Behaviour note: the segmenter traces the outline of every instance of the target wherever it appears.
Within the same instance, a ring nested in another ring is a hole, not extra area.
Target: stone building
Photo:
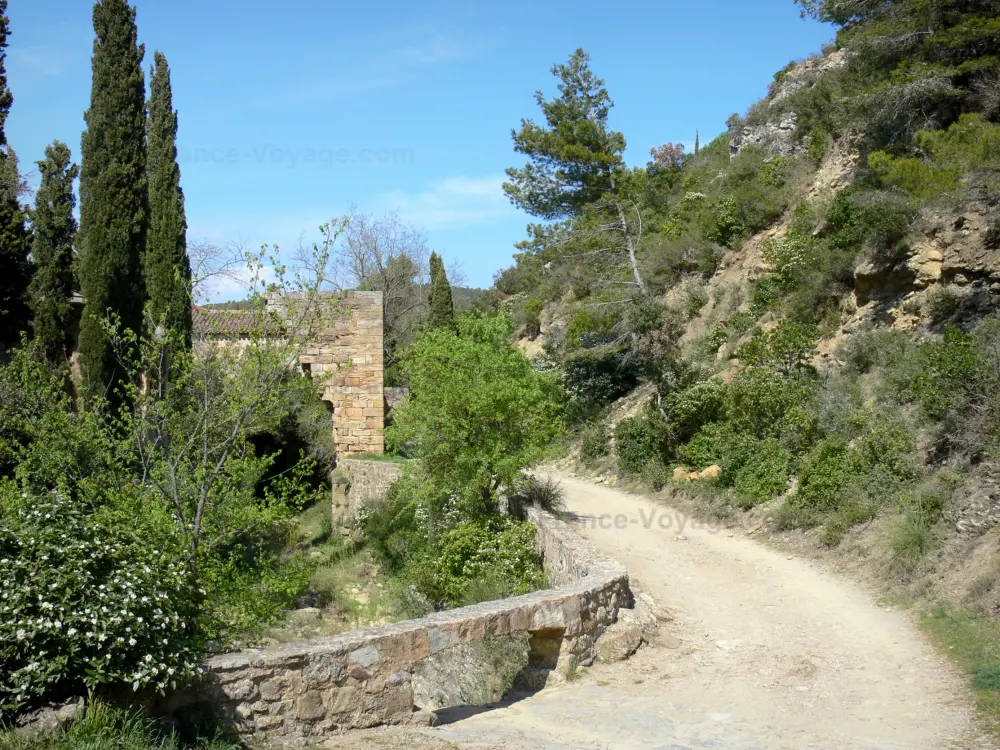
[[[315,382],[330,411],[338,458],[383,453],[386,402],[384,388],[383,332],[383,305],[381,292],[350,291],[341,293],[325,293],[320,297],[321,312],[298,356],[298,368]],[[257,317],[234,310],[201,307],[194,310],[195,338],[217,344],[237,345],[246,339]],[[274,308],[282,319],[289,320],[295,317],[291,312],[300,307],[305,298],[293,294],[268,299],[268,306]]]

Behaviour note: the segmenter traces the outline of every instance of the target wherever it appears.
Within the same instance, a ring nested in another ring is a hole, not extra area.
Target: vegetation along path
[[[423,737],[413,737],[413,747],[524,748],[907,748],[988,748],[996,745],[978,736],[965,690],[949,664],[925,642],[907,613],[881,606],[860,588],[808,562],[787,556],[732,532],[695,525],[674,509],[640,496],[560,475],[569,507],[582,534],[627,565],[637,589],[646,591],[676,614],[668,636],[622,663],[596,665],[568,684],[504,706],[423,731]]]

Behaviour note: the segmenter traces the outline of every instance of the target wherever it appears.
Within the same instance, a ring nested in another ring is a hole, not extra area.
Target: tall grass
[[[236,750],[237,746],[217,738],[209,739],[202,738],[184,743],[177,735],[163,731],[153,722],[136,713],[110,707],[102,703],[94,702],[87,707],[83,716],[64,729],[42,733],[29,737],[20,735],[12,731],[0,731],[0,750]]]

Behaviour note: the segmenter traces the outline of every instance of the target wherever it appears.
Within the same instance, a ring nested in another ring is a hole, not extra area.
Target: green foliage
[[[507,512],[512,518],[526,521],[528,508],[537,508],[557,516],[563,514],[565,507],[565,491],[559,481],[551,478],[532,476],[523,477],[512,487],[507,496]]]
[[[56,494],[43,497],[21,496],[12,482],[0,483],[0,603],[0,718],[9,717],[26,706],[65,697],[108,684],[131,685],[133,690],[150,687],[162,692],[196,674],[194,615],[198,599],[187,569],[155,542],[121,525],[88,514],[77,504]]]
[[[610,436],[605,425],[602,421],[597,421],[584,428],[581,441],[581,457],[585,462],[590,463],[610,453]]]
[[[112,708],[102,702],[92,701],[87,706],[83,716],[64,728],[35,734],[24,734],[13,731],[6,732],[0,731],[0,750],[93,750],[108,748],[116,750],[236,750],[236,746],[217,738],[197,736],[189,737],[168,731],[137,713],[131,713],[121,708]]]
[[[144,48],[138,45],[134,10],[126,0],[101,0],[94,6],[93,19],[96,36],[92,61],[93,79],[90,107],[85,115],[87,128],[83,135],[80,193],[80,286],[86,305],[79,341],[81,364],[88,396],[94,400],[108,394],[113,403],[119,400],[125,376],[114,351],[103,321],[109,311],[116,315],[124,329],[141,332],[144,298],[141,264],[145,251],[149,212],[147,191],[145,86],[142,65]]]
[[[534,371],[529,361],[511,345],[512,324],[508,318],[465,315],[458,320],[458,331],[447,328],[432,329],[421,336],[404,361],[404,371],[411,381],[411,397],[397,412],[388,434],[390,445],[411,450],[422,458],[423,466],[438,488],[476,503],[493,503],[496,491],[516,479],[521,472],[543,456],[562,429],[559,390],[549,376]]]
[[[610,343],[619,337],[615,330],[618,322],[617,318],[609,312],[607,307],[599,308],[585,307],[577,312],[566,328],[567,346],[573,348],[591,348]]]
[[[830,245],[835,249],[857,251],[862,248],[867,248],[876,253],[884,253],[893,249],[907,234],[914,211],[906,200],[891,193],[849,188],[837,194],[830,206],[827,217],[830,227]]]
[[[960,295],[951,285],[939,284],[928,292],[926,300],[926,309],[932,323],[940,323],[949,319],[960,309],[962,300]]]
[[[430,259],[430,273],[431,277],[429,297],[429,313],[428,326],[433,329],[438,328],[455,328],[454,306],[451,288],[442,258],[433,252]]]
[[[941,193],[955,190],[964,176],[976,172],[988,174],[1000,165],[1000,126],[990,123],[980,114],[964,114],[946,130],[921,131],[916,134],[914,145],[923,156],[897,156],[885,151],[875,152],[869,156],[869,164],[885,184],[900,187],[920,200],[925,201]]]
[[[809,132],[807,143],[807,152],[809,156],[817,165],[821,163],[827,154],[830,144],[830,138],[821,128],[814,126]]]
[[[766,368],[756,367],[743,370],[734,378],[727,392],[727,410],[729,422],[736,431],[762,438],[780,436],[783,420],[788,410],[809,400],[811,389],[808,383]]]
[[[684,442],[691,438],[702,426],[724,418],[726,411],[727,388],[722,382],[714,379],[699,382],[681,390],[675,391],[667,396],[662,405],[668,416],[669,428],[672,439],[677,442]]]
[[[676,452],[678,459],[686,465],[702,469],[714,464],[721,464],[724,459],[725,448],[732,437],[731,432],[721,424],[715,423],[710,423],[701,428],[689,441],[678,446]]]
[[[180,185],[180,171],[177,161],[177,114],[173,107],[170,73],[165,56],[157,50],[151,72],[148,128],[148,149],[147,162],[149,201],[149,225],[142,267],[148,298],[148,310],[153,326],[162,325],[175,332],[189,347],[191,339],[192,321],[191,270],[186,248],[187,226],[183,192]]]
[[[541,299],[535,298],[531,298],[528,302],[525,308],[525,326],[530,336],[536,336],[540,334],[541,330],[541,314],[544,308],[544,303]]]
[[[598,348],[577,350],[569,354],[563,362],[564,374],[563,385],[569,398],[568,415],[571,419],[586,419],[614,400],[626,394],[638,384],[642,372],[641,363],[624,347],[603,346]]]
[[[760,441],[746,440],[726,458],[724,480],[726,484],[734,487],[741,495],[742,504],[746,507],[769,500],[786,489],[791,469],[792,456],[775,438],[770,438]]]
[[[0,149],[0,240],[0,346],[12,347],[20,343],[22,332],[28,330],[30,318],[26,295],[32,271],[29,255],[31,248],[31,236],[27,229],[25,211],[17,199],[23,184],[18,170],[16,156],[6,140],[5,125],[14,99],[8,85],[5,66],[7,43],[10,32],[6,0],[0,2]]]
[[[938,537],[932,525],[919,514],[908,512],[894,519],[889,529],[887,538],[891,559],[891,568],[896,572],[911,573],[938,542]]]
[[[534,525],[501,516],[486,516],[462,521],[443,534],[440,543],[440,555],[435,562],[433,579],[438,596],[431,596],[432,600],[440,598],[450,602],[468,601],[468,588],[485,579],[503,582],[503,588],[500,598],[528,593],[542,586],[544,579],[540,572],[540,561],[534,550]]]
[[[905,354],[908,348],[908,340],[905,334],[899,331],[884,329],[875,329],[857,333],[845,341],[837,351],[837,355],[844,363],[849,372],[856,374],[865,374],[877,368],[883,368],[895,363]]]
[[[62,142],[56,141],[45,149],[45,159],[38,162],[41,179],[32,216],[34,237],[32,255],[37,270],[29,288],[29,299],[34,318],[34,336],[48,361],[63,364],[69,357],[72,311],[70,298],[75,288],[74,259],[73,244],[77,230],[77,224],[73,214],[76,202],[72,184],[79,174],[79,167],[71,162],[71,150]]]
[[[816,511],[828,511],[835,510],[841,502],[848,487],[859,481],[865,466],[860,455],[849,447],[846,441],[838,437],[830,437],[822,440],[802,459],[798,472],[799,482],[798,492],[792,496],[792,504]]]
[[[982,359],[972,336],[953,326],[948,326],[941,341],[927,342],[916,347],[915,356],[918,365],[911,381],[908,385],[908,393],[931,419],[941,419],[954,407],[960,404],[966,397],[969,385],[975,381],[982,367]]]
[[[809,360],[819,336],[819,331],[814,325],[785,320],[781,322],[777,327],[768,332],[759,332],[738,350],[737,355],[743,363],[752,366],[761,366],[773,368],[785,374],[810,370]]]
[[[626,140],[621,133],[607,130],[608,115],[613,104],[603,82],[589,69],[589,56],[581,48],[571,55],[567,64],[554,66],[551,71],[560,81],[558,98],[547,101],[541,92],[536,92],[536,102],[545,116],[546,126],[541,126],[530,120],[522,120],[520,130],[514,133],[514,150],[529,157],[529,163],[521,169],[511,168],[505,171],[511,180],[504,184],[504,190],[514,204],[531,214],[546,219],[556,219],[577,215],[587,206],[595,203],[612,188],[612,174],[621,164]]]
[[[640,475],[652,461],[660,460],[665,452],[667,436],[666,426],[660,414],[654,410],[650,409],[639,416],[624,419],[618,423],[615,432],[615,446],[619,469],[625,474]]]
[[[27,214],[17,198],[21,181],[14,153],[8,148],[0,151],[0,346],[15,347],[20,341],[22,333],[30,328],[31,312],[27,302],[27,294],[33,271],[30,255],[32,238],[27,226]],[[5,91],[9,95],[5,86],[0,86],[0,101]]]

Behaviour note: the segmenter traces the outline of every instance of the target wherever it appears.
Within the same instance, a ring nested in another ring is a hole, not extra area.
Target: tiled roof
[[[259,311],[242,309],[208,308],[196,306],[192,308],[193,328],[195,335],[202,338],[242,338],[247,337],[261,326],[261,317]],[[268,327],[277,333],[279,328],[273,323],[268,321]]]

